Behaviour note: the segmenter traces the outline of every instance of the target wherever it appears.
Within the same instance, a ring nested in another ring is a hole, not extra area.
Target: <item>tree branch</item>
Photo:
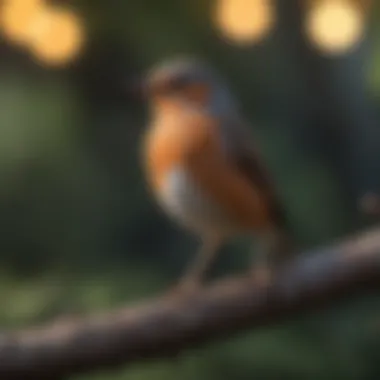
[[[174,356],[182,350],[221,338],[244,329],[268,325],[324,307],[354,293],[375,290],[380,284],[380,229],[375,229],[331,247],[306,253],[291,263],[273,279],[263,284],[246,277],[236,278],[215,284],[190,297],[180,298],[164,298],[152,300],[144,304],[126,308],[115,312],[75,320],[58,322],[48,326],[10,333],[0,339],[0,379],[62,379],[67,375],[78,374],[152,358]]]

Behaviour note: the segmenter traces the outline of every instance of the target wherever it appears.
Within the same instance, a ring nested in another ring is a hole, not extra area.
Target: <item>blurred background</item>
[[[377,196],[380,189],[380,13],[375,1],[365,0],[77,0],[1,0],[0,5],[0,209],[0,322],[3,330],[49,321],[60,316],[83,314],[109,309],[154,296],[173,284],[196,249],[197,241],[169,221],[157,208],[146,189],[139,161],[139,147],[146,122],[146,107],[127,95],[127,82],[161,60],[183,54],[199,56],[213,65],[226,77],[252,126],[254,135],[274,180],[300,246],[306,249],[326,244],[376,222],[380,206]],[[335,309],[232,338],[224,342],[186,353],[176,362],[166,360],[115,371],[79,377],[75,380],[226,379],[380,379],[380,299],[372,296],[337,304]],[[244,270],[249,262],[247,243],[237,242],[224,248],[212,276],[223,276]]]

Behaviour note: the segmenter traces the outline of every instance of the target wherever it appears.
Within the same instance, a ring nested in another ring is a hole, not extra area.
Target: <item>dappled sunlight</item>
[[[82,50],[84,39],[84,32],[82,22],[73,12],[64,9],[44,8],[35,19],[30,28],[28,41],[30,50],[37,60],[48,64],[57,65],[64,64],[75,59]]]
[[[349,0],[320,0],[315,2],[310,6],[307,17],[305,21],[307,35],[312,44],[321,51],[326,54],[343,54],[355,47],[362,38],[364,33],[364,15],[357,3]]]
[[[25,43],[25,41],[28,37],[28,27],[38,13],[43,9],[44,3],[42,0],[5,0],[2,4],[0,15],[0,24],[1,30],[10,41],[20,44]]]
[[[62,66],[76,59],[81,52],[84,44],[85,36],[85,32],[82,19],[73,11],[62,7],[55,7],[42,0],[7,0],[3,5],[1,10],[0,23],[1,29],[8,40],[18,44],[29,50],[34,58],[38,61],[46,65],[55,66]]]
[[[256,43],[263,39],[273,28],[275,21],[275,11],[271,0],[219,0],[216,4],[214,17],[216,26],[224,38],[235,43],[242,44]]]

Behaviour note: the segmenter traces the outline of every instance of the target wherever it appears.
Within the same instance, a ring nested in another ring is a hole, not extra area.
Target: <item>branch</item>
[[[12,333],[0,339],[0,379],[63,379],[65,376],[123,365],[141,360],[174,356],[182,350],[221,338],[244,329],[268,325],[324,307],[352,294],[374,290],[380,285],[380,229],[374,229],[337,245],[307,253],[293,262],[268,283],[259,283],[251,278],[243,277],[220,282],[188,298],[164,298],[152,300],[144,304],[101,315],[69,321],[62,321],[51,325]]]

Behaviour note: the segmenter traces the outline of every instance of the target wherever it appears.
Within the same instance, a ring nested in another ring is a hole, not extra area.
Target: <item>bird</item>
[[[206,273],[212,265],[223,245],[239,236],[247,235],[257,240],[261,248],[249,271],[253,275],[266,274],[266,279],[291,252],[292,243],[287,227],[287,219],[268,170],[254,141],[251,129],[230,89],[216,69],[201,59],[192,57],[175,57],[160,62],[149,69],[139,86],[148,107],[148,123],[144,133],[141,152],[145,178],[153,198],[169,218],[200,239],[200,248],[175,286],[178,291],[191,292],[203,286]]]

